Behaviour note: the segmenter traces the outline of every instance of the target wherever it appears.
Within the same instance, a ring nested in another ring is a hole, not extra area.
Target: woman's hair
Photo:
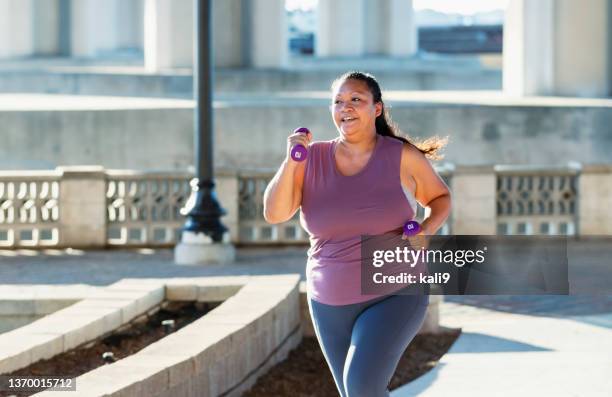
[[[438,151],[447,144],[448,138],[431,137],[420,141],[415,141],[402,133],[398,126],[392,121],[389,113],[383,102],[381,88],[375,77],[371,74],[357,71],[350,71],[343,74],[334,80],[331,87],[333,91],[340,85],[347,80],[351,80],[362,81],[366,84],[373,97],[374,103],[382,103],[382,113],[375,120],[376,133],[380,135],[392,137],[406,143],[413,145],[427,157],[433,160],[438,160],[443,157]]]

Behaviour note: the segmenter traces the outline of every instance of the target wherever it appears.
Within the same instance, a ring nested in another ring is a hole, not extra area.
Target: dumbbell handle
[[[291,150],[290,154],[292,159],[296,161],[300,162],[306,159],[308,151],[307,150],[303,145],[299,144],[294,146]],[[305,127],[301,127],[294,130],[294,133],[305,133],[305,134],[309,133],[309,130]]]
[[[423,230],[421,225],[416,221],[412,220],[405,223],[403,227],[403,233],[402,240],[408,240],[410,244],[414,249],[418,249],[419,245],[423,248],[427,246],[427,237],[419,235]]]
[[[421,232],[422,229],[420,224],[416,221],[409,221],[405,223],[403,227],[403,231],[405,236],[412,236],[417,234]]]

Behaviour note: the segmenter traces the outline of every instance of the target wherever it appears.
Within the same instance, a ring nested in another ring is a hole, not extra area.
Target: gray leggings
[[[327,305],[308,298],[309,308],[316,335],[330,369],[341,397],[378,397],[389,396],[388,385],[403,353],[418,331],[424,319],[429,301],[429,295],[389,295],[360,303],[337,306]]]

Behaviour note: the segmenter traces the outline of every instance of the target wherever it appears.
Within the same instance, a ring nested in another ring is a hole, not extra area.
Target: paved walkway
[[[238,250],[236,263],[231,265],[181,266],[173,264],[173,251],[169,249],[114,250],[100,251],[46,251],[46,254],[33,250],[5,251],[0,250],[0,284],[86,284],[102,286],[111,284],[124,278],[198,277],[220,275],[255,275],[289,273],[299,273],[305,281],[306,248],[252,248]]]
[[[392,397],[423,396],[612,396],[612,295],[583,295],[576,296],[447,296],[440,309],[441,325],[454,328],[463,328],[461,336],[433,370],[411,383],[393,392]],[[50,284],[54,285],[69,284],[107,285],[126,277],[148,278],[254,274],[299,273],[304,280],[306,248],[253,248],[239,250],[237,263],[227,266],[177,266],[172,262],[173,250],[48,251],[44,254],[36,251],[0,251],[0,280],[2,285]],[[598,261],[592,266],[586,261],[590,271],[605,264]]]
[[[501,295],[446,296],[440,308],[441,326],[462,329],[462,334],[434,369],[418,379],[394,391],[391,397],[484,396],[612,396],[612,295],[593,294],[589,291],[612,291],[609,282],[610,267],[609,250],[595,242],[575,246],[569,253],[572,296],[523,296]]]
[[[444,302],[440,315],[442,325],[462,328],[462,334],[434,369],[416,380],[394,391],[391,397],[430,396],[588,396],[612,396],[612,313],[602,314],[569,316],[565,318],[510,313],[449,302]],[[556,297],[560,304],[569,297]]]

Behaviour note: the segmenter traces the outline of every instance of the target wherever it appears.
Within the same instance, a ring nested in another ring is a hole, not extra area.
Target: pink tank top
[[[414,203],[410,203],[400,181],[400,167],[403,142],[395,138],[378,135],[374,150],[367,164],[356,175],[344,176],[336,168],[334,153],[338,140],[315,142],[309,146],[303,186],[300,219],[302,227],[310,234],[310,246],[306,269],[307,291],[310,298],[322,303],[332,305],[343,305],[363,302],[383,295],[366,295],[361,293],[361,235],[377,235],[396,231],[401,235],[403,223],[415,217]]]

